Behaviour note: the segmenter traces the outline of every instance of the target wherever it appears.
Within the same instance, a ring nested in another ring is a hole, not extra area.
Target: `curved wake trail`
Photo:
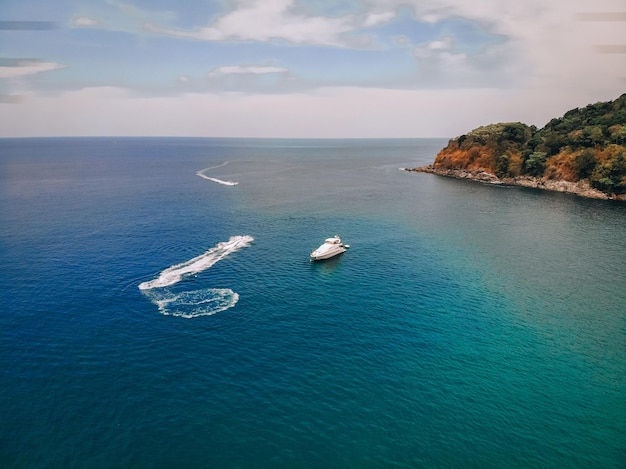
[[[230,308],[234,306],[238,301],[239,295],[230,289],[213,289],[209,288],[179,293],[173,293],[166,289],[149,290],[144,292],[157,307],[163,315],[191,318],[202,316],[212,315]]]
[[[254,238],[246,235],[247,236],[234,236],[225,242],[221,242],[201,255],[182,263],[170,267],[162,271],[156,279],[150,281],[144,282],[139,285],[139,290],[150,290],[156,288],[161,288],[173,285],[177,283],[187,276],[199,273],[209,268],[217,262],[230,254],[250,245]]]
[[[156,279],[139,284],[139,288],[158,308],[162,314],[187,318],[210,315],[223,311],[232,307],[238,302],[239,295],[231,289],[224,288],[220,289],[209,288],[191,291],[177,292],[172,292],[168,287],[179,282],[188,276],[204,271],[219,261],[242,248],[249,246],[254,239],[250,236],[233,236],[227,241],[221,242],[201,255],[182,263],[170,267],[162,271]]]
[[[200,177],[210,181],[229,186],[234,186],[238,184],[238,182],[229,181],[225,181],[217,178],[210,177],[203,173],[209,170],[221,167],[229,163],[227,161],[222,164],[206,168],[196,172],[195,174]]]

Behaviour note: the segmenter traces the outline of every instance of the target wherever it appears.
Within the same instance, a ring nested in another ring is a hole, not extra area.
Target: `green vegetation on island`
[[[434,163],[428,168],[433,172],[442,174],[451,170],[490,173],[502,180],[510,180],[534,178],[541,181],[565,181],[573,183],[582,182],[610,197],[623,198],[626,193],[626,93],[613,101],[601,102],[570,110],[562,117],[553,119],[540,129],[517,122],[487,125],[450,140],[447,146],[438,153]]]

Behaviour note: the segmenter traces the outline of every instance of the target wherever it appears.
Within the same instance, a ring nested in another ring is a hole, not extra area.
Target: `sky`
[[[482,125],[499,122],[522,122],[540,127],[566,111],[592,103],[615,99],[626,91],[626,1],[620,0],[292,0],[31,0],[0,0],[0,137],[73,136],[187,136],[210,137],[385,138],[455,137]]]

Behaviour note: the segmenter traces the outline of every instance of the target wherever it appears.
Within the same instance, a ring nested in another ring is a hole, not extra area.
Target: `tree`
[[[536,177],[540,177],[544,174],[545,168],[545,162],[548,155],[544,152],[533,152],[524,163],[524,169],[526,173],[532,176]]]
[[[608,128],[608,130],[612,143],[619,144],[626,144],[626,124],[615,124]]]
[[[576,155],[575,160],[575,166],[577,173],[577,177],[580,179],[585,179],[591,177],[596,165],[596,159],[593,151],[589,149],[586,149]]]
[[[598,164],[593,171],[590,180],[592,186],[604,192],[617,194],[626,193],[626,152],[622,151],[612,159],[602,164]]]
[[[495,175],[499,178],[503,178],[504,177],[509,176],[509,156],[504,154],[497,158]]]
[[[583,138],[586,146],[596,146],[602,144],[604,141],[604,137],[603,128],[601,125],[585,126],[583,132]]]

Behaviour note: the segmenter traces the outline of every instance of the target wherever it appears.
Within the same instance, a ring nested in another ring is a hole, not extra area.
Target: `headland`
[[[513,185],[575,194],[584,197],[599,199],[626,200],[626,93],[615,100],[591,104],[583,108],[574,108],[561,117],[553,119],[541,129],[518,122],[501,123],[483,126],[450,140],[445,148],[441,149],[432,164],[416,168],[407,168],[407,171],[431,173],[443,176],[477,181],[485,183]]]

